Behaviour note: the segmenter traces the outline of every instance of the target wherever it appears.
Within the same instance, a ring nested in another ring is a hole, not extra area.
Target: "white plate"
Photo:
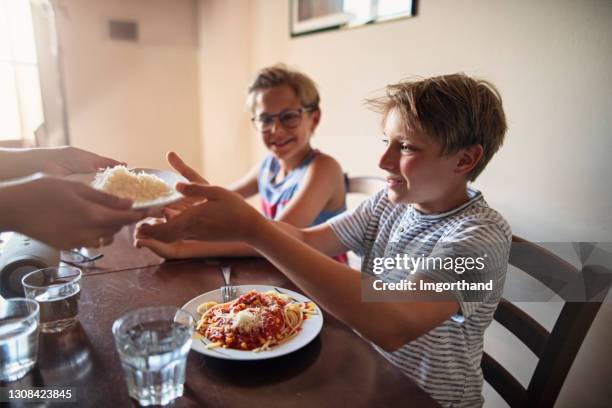
[[[179,174],[171,171],[157,169],[139,168],[130,168],[130,170],[139,173],[143,172],[148,174],[155,175],[165,182],[172,191],[170,195],[162,197],[158,199],[139,203],[133,205],[132,209],[149,209],[166,206],[180,200],[183,196],[174,189],[177,182],[188,182],[188,180]],[[78,181],[91,185],[97,173],[87,173],[85,174],[74,174],[67,176],[67,179]]]
[[[304,321],[301,329],[296,336],[286,342],[271,348],[270,350],[258,352],[222,348],[206,349],[205,346],[211,341],[196,333],[194,335],[191,349],[204,355],[223,359],[234,360],[259,360],[268,359],[288,354],[297,350],[309,344],[320,332],[323,324],[323,317],[320,308],[315,304],[316,314],[311,315]],[[199,321],[200,316],[196,310],[199,305],[205,302],[210,301],[222,302],[221,293],[219,289],[205,293],[194,298],[185,304],[182,308],[191,313],[196,321]],[[237,287],[239,296],[251,290],[255,290],[261,292],[273,291],[277,289],[281,292],[290,296],[300,302],[313,302],[305,296],[290,290],[266,285],[241,285]]]

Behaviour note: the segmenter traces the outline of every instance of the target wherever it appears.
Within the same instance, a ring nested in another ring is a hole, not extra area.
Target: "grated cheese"
[[[261,316],[260,309],[247,308],[235,314],[232,318],[232,328],[237,329],[243,332],[252,332],[257,330],[263,327],[263,322]]]
[[[112,168],[106,169],[96,175],[92,185],[95,188],[123,198],[128,198],[137,203],[147,202],[161,198],[171,194],[172,190],[168,187],[164,181],[157,176],[143,172],[137,173],[124,166],[120,165]]]

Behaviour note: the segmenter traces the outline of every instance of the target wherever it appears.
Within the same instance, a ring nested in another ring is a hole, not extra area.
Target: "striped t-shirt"
[[[486,253],[485,269],[480,271],[472,270],[459,275],[454,271],[431,268],[418,270],[429,280],[436,282],[449,282],[461,280],[476,282],[492,280],[494,289],[471,299],[469,291],[450,291],[460,305],[460,312],[425,334],[392,352],[387,352],[374,345],[379,352],[418,384],[444,407],[477,407],[483,404],[482,390],[483,380],[480,364],[482,356],[484,331],[489,326],[503,290],[511,239],[510,227],[501,215],[487,205],[481,193],[468,187],[469,201],[453,210],[439,214],[423,214],[410,205],[394,204],[388,200],[386,190],[381,191],[352,211],[341,215],[329,221],[330,226],[341,242],[350,249],[362,256],[362,272],[372,274],[376,257],[392,258],[398,255],[438,258],[479,257]],[[407,270],[393,270],[384,274],[384,280],[394,281],[407,278]]]

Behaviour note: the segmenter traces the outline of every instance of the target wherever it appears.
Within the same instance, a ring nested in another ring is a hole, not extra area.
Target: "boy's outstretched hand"
[[[171,218],[167,222],[154,225],[144,224],[140,226],[140,233],[160,241],[169,242],[180,240],[239,241],[246,241],[253,236],[257,230],[257,224],[266,220],[239,195],[221,187],[192,183],[177,183],[177,190],[184,195],[197,201],[194,205]]]
[[[209,185],[210,183],[202,177],[199,173],[184,162],[177,153],[171,151],[167,153],[166,158],[170,165],[191,183],[196,183],[205,185]],[[183,211],[190,207],[203,199],[199,197],[185,197],[185,198],[166,207],[166,210],[171,210],[163,214],[167,217],[167,214],[172,214]]]
[[[169,164],[182,175],[191,182],[194,183],[205,184],[205,185],[209,184],[199,173],[185,163],[180,157],[177,153],[171,151],[167,153],[166,157]]]
[[[180,240],[173,242],[163,242],[149,237],[142,232],[142,225],[155,225],[166,222],[170,217],[164,218],[148,218],[140,221],[136,226],[133,237],[134,241],[134,246],[137,248],[147,248],[154,252],[157,255],[167,259],[174,259],[181,258],[181,249],[186,240]]]

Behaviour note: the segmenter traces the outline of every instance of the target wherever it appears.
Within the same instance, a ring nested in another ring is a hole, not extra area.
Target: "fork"
[[[237,292],[237,288],[230,283],[231,270],[231,266],[222,266],[221,269],[223,276],[224,282],[225,284],[220,288],[222,297],[223,303],[229,302],[236,298]]]

